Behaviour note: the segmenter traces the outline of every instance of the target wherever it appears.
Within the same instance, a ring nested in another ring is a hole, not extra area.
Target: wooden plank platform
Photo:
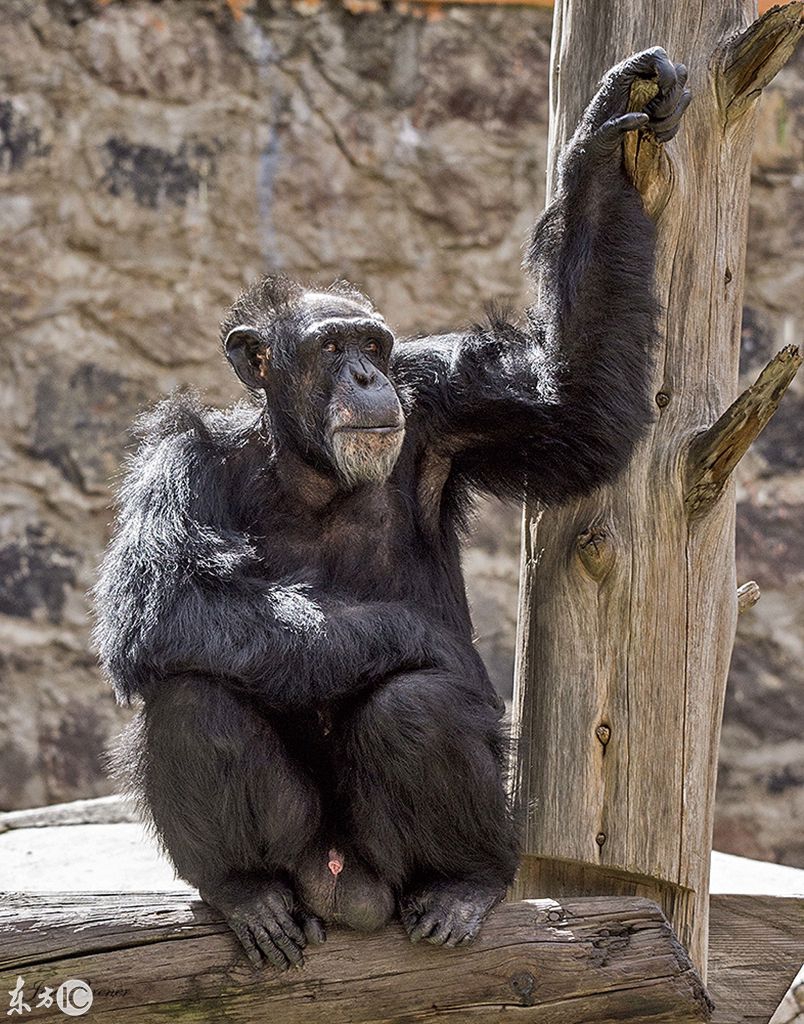
[[[710,898],[710,942],[708,988],[716,1007],[713,1024],[767,1024],[804,961],[804,899],[749,895],[717,895]]]
[[[11,991],[21,976],[33,1007],[34,986],[56,988],[68,978],[85,979],[94,990],[93,1014],[105,1024],[139,1024],[167,1021],[271,1021],[280,1024],[347,1024],[491,1022],[515,1018],[531,1024],[606,1024],[631,1020],[648,1024],[690,1024],[711,1019],[711,1007],[700,981],[658,908],[647,900],[629,897],[526,901],[502,905],[491,915],[478,942],[464,950],[443,950],[423,943],[413,947],[398,925],[371,936],[333,930],[324,946],[309,951],[304,969],[283,973],[251,967],[225,924],[205,905],[182,894],[27,894],[0,896],[0,991]],[[36,1020],[64,1020],[56,1005],[36,1011]]]

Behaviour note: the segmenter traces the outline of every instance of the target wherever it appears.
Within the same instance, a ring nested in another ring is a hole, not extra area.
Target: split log
[[[492,914],[475,944],[463,950],[442,950],[423,943],[413,946],[397,925],[372,936],[334,930],[324,945],[307,951],[305,968],[284,973],[251,967],[227,927],[210,907],[179,894],[144,893],[123,895],[87,894],[8,894],[0,899],[0,991],[11,991],[20,977],[33,1007],[35,987],[55,989],[68,978],[86,981],[94,992],[93,1013],[106,1024],[156,1024],[161,1021],[274,1021],[283,1024],[347,1024],[490,1022],[511,1016],[528,1024],[608,1024],[632,1020],[647,1024],[687,1024],[711,1019],[711,1004],[688,958],[656,905],[641,899],[588,898],[562,901],[538,900],[502,905]],[[63,1020],[55,1005],[49,1010],[38,1010],[37,1019]]]
[[[526,854],[515,893],[522,898],[547,892],[559,898],[595,893],[644,896],[659,902],[702,974],[707,964],[708,882],[720,724],[738,610],[734,549],[735,502],[732,470],[774,410],[801,360],[793,348],[779,354],[745,395],[736,399],[751,156],[758,92],[782,66],[804,31],[802,2],[771,10],[755,22],[751,0],[647,4],[640,0],[556,0],[551,63],[551,176],[558,154],[605,70],[629,53],[659,44],[688,67],[693,100],[676,139],[662,147],[643,131],[626,140],[625,162],[657,224],[657,293],[662,309],[654,382],[655,422],[628,469],[613,485],[557,511],[528,508],[525,521],[515,700],[521,757],[517,767],[517,802],[527,813]]]

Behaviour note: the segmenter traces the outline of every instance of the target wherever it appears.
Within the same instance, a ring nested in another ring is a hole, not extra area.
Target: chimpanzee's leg
[[[201,676],[185,676],[159,683],[125,737],[117,757],[117,764],[145,805],[180,876],[199,887],[203,899],[221,911],[241,941],[253,963],[261,963],[261,955],[280,968],[301,962],[303,945],[324,939],[320,922],[300,907],[291,883],[291,870],[315,835],[320,817],[320,798],[313,783],[290,758],[277,729],[246,700],[226,690],[221,684]]]
[[[464,681],[437,669],[395,676],[361,702],[342,726],[341,787],[348,800],[353,843],[368,864],[400,892],[400,914],[411,938],[452,945],[472,939],[490,908],[502,898],[512,879],[517,865],[517,836],[506,795],[502,771],[503,748],[499,710]]]

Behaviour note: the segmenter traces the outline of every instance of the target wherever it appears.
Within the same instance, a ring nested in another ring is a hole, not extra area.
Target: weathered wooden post
[[[646,136],[630,142],[626,159],[659,226],[657,290],[663,309],[655,374],[656,423],[629,470],[616,484],[557,512],[528,508],[525,519],[516,695],[518,726],[523,742],[517,782],[518,799],[528,812],[526,852],[517,895],[638,894],[659,901],[702,973],[706,970],[709,865],[720,721],[737,611],[734,547],[735,500],[729,474],[773,412],[802,359],[794,348],[779,353],[752,388],[736,399],[751,148],[759,91],[784,64],[802,32],[802,3],[773,9],[755,22],[756,5],[744,0],[651,4],[636,0],[558,0],[555,11],[551,77],[551,152],[554,159],[605,69],[631,52],[657,44],[688,65],[694,100],[678,137],[663,151]]]

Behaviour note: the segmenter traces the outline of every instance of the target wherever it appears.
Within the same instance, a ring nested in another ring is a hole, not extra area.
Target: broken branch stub
[[[758,98],[762,90],[781,69],[791,56],[804,32],[804,2],[796,2],[781,6],[775,6],[741,32],[726,43],[720,55],[720,72],[717,76],[718,91],[727,124],[739,116]]]
[[[738,588],[737,593],[738,613],[743,613],[755,605],[759,600],[761,596],[760,588],[756,581],[751,580],[745,583]]]
[[[741,394],[713,425],[699,434],[691,443],[687,458],[685,505],[689,518],[694,519],[705,514],[715,503],[722,493],[733,470],[775,412],[785,392],[802,362],[801,352],[794,346],[787,346],[776,355],[763,370],[754,384]]]

